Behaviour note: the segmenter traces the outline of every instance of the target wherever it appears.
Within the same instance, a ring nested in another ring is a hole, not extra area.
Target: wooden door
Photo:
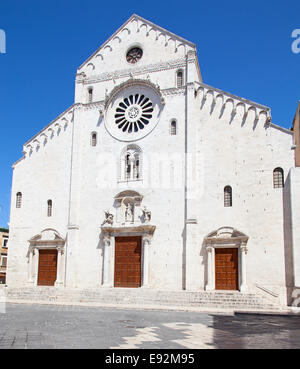
[[[217,290],[238,290],[238,248],[215,248],[215,284]]]
[[[38,285],[50,286],[54,286],[55,280],[56,282],[57,270],[57,250],[53,249],[48,249],[50,250],[39,250],[39,255],[38,278]]]
[[[136,288],[141,286],[141,237],[115,237],[115,261],[114,284],[115,287],[125,287]]]

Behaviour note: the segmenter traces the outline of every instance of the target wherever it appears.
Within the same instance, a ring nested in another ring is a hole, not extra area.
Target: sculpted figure
[[[105,211],[105,221],[104,219],[103,225],[106,224],[112,225],[113,223],[113,217],[114,219],[113,213],[112,215],[109,211]]]
[[[143,216],[145,223],[149,223],[151,219],[151,211],[147,210],[147,209],[145,206],[142,210],[143,214]]]
[[[128,222],[132,222],[134,221],[133,217],[133,213],[131,204],[129,202],[126,206],[125,215],[125,221]]]

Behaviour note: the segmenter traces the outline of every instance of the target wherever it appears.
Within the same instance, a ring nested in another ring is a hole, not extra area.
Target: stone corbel
[[[143,242],[145,246],[149,246],[151,245],[152,237],[150,235],[147,235],[143,236]]]
[[[206,248],[207,253],[212,253],[213,249],[214,248],[210,245],[209,244]]]
[[[103,239],[104,245],[108,247],[110,246],[111,240],[111,236],[108,234],[106,234]]]
[[[242,242],[240,249],[242,253],[248,254],[246,253],[248,253],[248,249],[246,243],[247,242]]]

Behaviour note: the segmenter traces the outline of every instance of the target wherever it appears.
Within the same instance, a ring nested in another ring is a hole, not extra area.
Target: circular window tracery
[[[133,47],[135,48],[132,48],[127,52],[126,59],[128,63],[134,64],[138,62],[142,57],[143,53],[142,49],[138,47]]]
[[[135,94],[128,97],[123,98],[116,109],[115,118],[115,123],[119,129],[125,132],[131,133],[132,132],[137,132],[140,130],[144,129],[145,126],[149,124],[150,119],[152,118],[153,108],[153,104],[149,98],[142,94]]]

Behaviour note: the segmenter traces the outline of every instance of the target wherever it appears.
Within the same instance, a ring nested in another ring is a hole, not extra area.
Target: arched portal
[[[29,266],[28,279],[28,283],[37,285],[48,286],[59,286],[64,284],[63,280],[64,270],[64,249],[65,241],[56,230],[48,228],[44,230],[29,240],[28,262]]]
[[[149,286],[149,264],[151,257],[149,257],[149,250],[153,234],[156,227],[151,223],[151,212],[145,206],[141,207],[143,196],[137,192],[132,190],[127,190],[121,192],[114,197],[114,206],[116,217],[112,214],[109,222],[104,222],[101,228],[103,243],[103,286],[116,287],[145,287]]]
[[[205,242],[207,254],[207,277],[206,290],[238,290],[245,293],[248,289],[246,279],[246,265],[247,245],[248,237],[244,234],[231,227],[222,227],[205,237]]]

